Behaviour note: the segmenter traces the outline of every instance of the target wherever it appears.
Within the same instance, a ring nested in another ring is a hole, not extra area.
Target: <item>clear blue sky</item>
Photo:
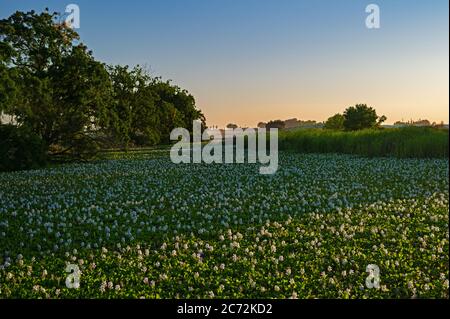
[[[229,122],[252,126],[262,120],[296,118],[323,120],[350,105],[362,102],[375,107],[380,115],[385,113],[389,123],[402,119],[419,118],[448,122],[449,35],[448,28],[448,0],[442,0],[371,0],[226,0],[76,1],[42,1],[0,0],[0,18],[6,17],[17,10],[41,10],[48,6],[51,11],[63,11],[67,4],[74,3],[79,5],[81,12],[81,27],[78,31],[82,39],[94,52],[96,58],[107,63],[136,65],[147,65],[155,75],[160,75],[189,90],[196,98],[198,105],[206,114],[209,125],[224,125]],[[377,30],[365,28],[365,6],[371,3],[379,4],[381,11],[381,28]]]

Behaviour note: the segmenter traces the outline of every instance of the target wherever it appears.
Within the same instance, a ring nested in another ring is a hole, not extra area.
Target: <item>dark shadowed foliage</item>
[[[36,168],[43,167],[46,163],[46,146],[43,140],[29,129],[25,127],[19,127],[12,125],[0,125],[0,171],[12,171]]]

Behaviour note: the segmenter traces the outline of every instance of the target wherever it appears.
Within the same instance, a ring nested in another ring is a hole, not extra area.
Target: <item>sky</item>
[[[68,1],[16,0],[0,0],[0,18],[5,18],[17,10],[43,10],[46,6],[52,11],[64,12],[66,5],[73,3],[80,7],[80,28],[76,30],[98,60],[111,64],[143,65],[153,74],[171,80],[194,95],[197,105],[205,115],[209,126],[234,123],[244,126],[254,126],[261,121],[293,118],[322,121],[352,105],[364,103],[375,108],[379,115],[385,115],[389,124],[399,120],[421,119],[449,123],[449,0],[171,0],[113,1],[91,0]],[[364,10],[372,2],[380,7],[380,29],[367,29],[365,21],[368,15]]]

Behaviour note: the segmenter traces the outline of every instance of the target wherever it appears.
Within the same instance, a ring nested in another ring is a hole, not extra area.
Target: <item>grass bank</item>
[[[448,157],[449,147],[449,133],[448,129],[442,129],[419,127],[406,127],[404,128],[395,128],[373,129],[349,132],[318,129],[301,129],[293,131],[282,131],[279,135],[279,148],[282,150],[287,150],[305,153],[337,153],[354,154],[372,157],[383,156],[405,158],[439,158]]]

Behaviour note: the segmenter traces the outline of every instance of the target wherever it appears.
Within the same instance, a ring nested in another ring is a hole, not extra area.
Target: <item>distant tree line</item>
[[[64,156],[68,158],[83,159],[93,155],[99,148],[112,147],[126,148],[133,145],[152,145],[169,142],[169,133],[175,127],[191,128],[193,120],[201,120],[205,125],[205,117],[196,106],[194,97],[185,90],[158,77],[152,77],[143,67],[108,66],[94,58],[92,52],[81,42],[77,33],[68,26],[57,22],[58,15],[47,10],[41,13],[31,12],[16,12],[6,19],[0,20],[0,112],[13,116],[17,124],[14,128],[24,130],[27,134],[11,134],[11,128],[0,130],[0,132],[8,132],[8,138],[2,136],[0,148],[9,150],[0,160],[4,161],[18,159],[14,152],[21,143],[15,142],[12,137],[27,136],[33,135],[34,144],[39,139],[49,157]]]
[[[386,120],[386,116],[378,116],[375,110],[371,107],[369,107],[365,104],[357,104],[354,106],[348,107],[343,114],[338,113],[330,117],[323,123],[318,123],[312,120],[304,121],[295,119],[290,119],[285,121],[279,120],[273,120],[266,123],[262,122],[257,123],[258,128],[264,128],[268,129],[273,128],[281,129],[300,128],[322,128],[336,130],[345,130],[352,131],[370,128],[374,128],[379,127]]]
[[[291,118],[293,119],[283,120],[272,120],[266,123],[267,122],[259,122],[257,125],[258,128],[264,128],[268,129],[272,128],[283,129],[304,128],[317,128],[322,126],[322,124],[317,122],[313,120],[299,120],[295,118]]]
[[[435,128],[443,127],[441,128],[445,127],[445,125],[443,121],[442,121],[438,123],[434,122],[430,122],[430,121],[426,119],[412,120],[412,119],[408,121],[396,121],[394,124],[394,126],[415,126],[432,127],[437,127]]]

